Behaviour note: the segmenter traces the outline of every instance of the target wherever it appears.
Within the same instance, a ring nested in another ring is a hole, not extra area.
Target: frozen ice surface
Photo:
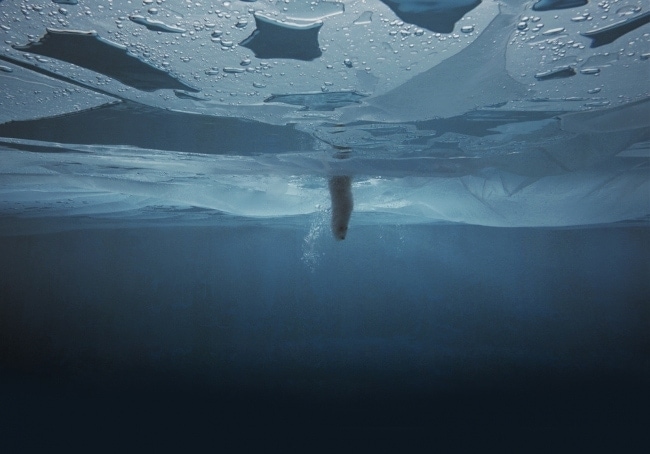
[[[650,126],[647,9],[636,3],[611,5],[603,3],[447,0],[362,2],[223,2],[217,5],[186,4],[182,10],[163,3],[115,1],[108,5],[3,3],[0,132],[3,150],[0,209],[13,215],[110,214],[156,206],[210,210],[232,216],[279,218],[306,215],[328,209],[327,180],[332,175],[351,175],[355,209],[352,222],[383,222],[401,217],[407,222],[453,222],[499,226],[572,226],[648,218],[647,144]],[[80,203],[49,203],[40,197],[43,192],[67,195]]]
[[[423,222],[452,222],[497,226],[565,226],[597,224],[645,218],[650,215],[647,143],[649,139],[645,120],[650,114],[650,102],[642,101],[615,108],[558,115],[555,111],[506,115],[486,110],[447,120],[395,125],[361,123],[345,128],[324,125],[311,135],[293,126],[268,125],[258,122],[161,111],[143,106],[118,104],[60,117],[0,124],[0,134],[11,136],[0,141],[2,149],[0,202],[5,215],[114,215],[152,207],[169,207],[174,217],[178,209],[201,208],[234,216],[273,218],[311,214],[328,208],[327,180],[330,175],[352,175],[356,222]],[[338,159],[334,150],[348,148],[347,159]]]
[[[163,89],[181,89],[193,91],[193,89],[171,77],[168,73],[145,63],[139,59],[127,54],[126,47],[119,45],[98,37],[95,31],[84,31],[47,29],[45,35],[37,42],[27,44],[23,46],[13,46],[17,50],[49,57],[91,70],[119,81],[124,84],[143,91],[153,91]]]

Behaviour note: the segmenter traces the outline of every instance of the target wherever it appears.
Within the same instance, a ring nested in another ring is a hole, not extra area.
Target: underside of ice
[[[650,215],[650,34],[648,6],[635,2],[480,0],[220,2],[216,4],[113,1],[106,5],[71,2],[34,3],[3,0],[0,27],[0,213],[10,218],[54,216],[160,218],[232,216],[251,218],[297,220],[329,210],[328,180],[335,176],[350,177],[354,208],[351,223],[455,222],[496,226],[575,226],[648,219]]]

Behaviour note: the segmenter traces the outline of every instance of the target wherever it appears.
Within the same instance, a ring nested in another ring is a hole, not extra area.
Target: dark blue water
[[[318,427],[326,430],[300,449],[316,452],[344,426],[363,443],[334,446],[338,450],[408,452],[412,433],[426,432],[428,451],[488,452],[487,440],[510,441],[516,452],[649,452],[650,356],[650,104],[648,100],[648,12],[642,3],[575,0],[399,0],[331,2],[190,2],[114,0],[106,4],[59,0],[37,3],[0,0],[0,399],[0,452],[53,451],[87,439],[87,451],[120,441],[120,450],[138,450],[132,439],[145,439],[144,452],[177,437],[184,452],[201,437],[223,451],[228,437],[237,440],[235,451],[285,451],[272,438],[293,442]],[[403,429],[400,441],[398,446],[382,443],[392,429]]]
[[[324,235],[311,249],[314,255],[306,261],[303,228],[271,222],[225,227],[128,225],[106,228],[101,225],[51,233],[18,234],[0,238],[0,333],[4,425],[18,431],[27,424],[125,427],[135,423],[154,427],[179,424],[183,427],[262,425],[420,426],[448,430],[536,430],[540,428],[633,431],[644,425],[642,414],[648,401],[650,268],[647,259],[650,231],[644,224],[565,229],[507,229],[456,225],[404,226],[358,226],[344,243]],[[49,219],[49,228],[61,220]]]

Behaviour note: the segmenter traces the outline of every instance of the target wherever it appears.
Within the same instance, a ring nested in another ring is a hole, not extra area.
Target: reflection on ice
[[[399,125],[366,124],[334,126],[320,136],[366,137],[352,145],[343,160],[331,155],[333,143],[320,145],[312,140],[306,151],[278,150],[282,143],[293,146],[310,137],[290,128],[264,130],[271,126],[241,121],[242,132],[253,137],[280,135],[283,139],[266,152],[231,155],[222,147],[222,154],[206,154],[220,141],[206,136],[194,145],[195,153],[143,149],[117,145],[116,141],[137,139],[136,130],[115,136],[112,144],[69,145],[32,140],[43,136],[43,127],[62,126],[47,119],[23,129],[22,138],[2,140],[0,208],[4,216],[48,216],[55,215],[141,218],[157,207],[157,216],[178,217],[193,207],[248,218],[294,218],[294,222],[327,206],[329,181],[334,227],[345,229],[351,213],[354,192],[355,224],[394,222],[452,222],[497,226],[560,226],[589,225],[646,218],[650,215],[647,146],[650,136],[647,124],[650,102],[644,101],[602,111],[559,115],[537,112],[507,116],[485,112],[455,119]],[[187,132],[199,131],[204,119],[190,116],[182,120]],[[222,127],[238,130],[232,119],[214,120],[213,127],[227,121]],[[176,112],[160,112],[161,119],[168,115],[171,122],[181,119]],[[390,138],[394,148],[385,148],[385,139]],[[99,130],[88,122],[84,130]],[[68,139],[85,137],[68,133]],[[1,133],[7,136],[12,128],[5,128]]]
[[[0,209],[4,218],[45,218],[58,216],[120,219],[137,223],[146,222],[153,211],[159,220],[190,219],[197,213],[187,209],[198,208],[210,222],[221,222],[213,216],[220,213],[251,219],[264,219],[301,224],[310,221],[305,216],[322,210],[327,204],[327,176],[282,174],[281,172],[297,173],[318,165],[320,156],[279,156],[274,160],[188,156],[132,150],[105,152],[46,154],[11,151],[4,147],[1,171]],[[647,218],[650,214],[648,203],[650,184],[646,150],[635,150],[585,169],[539,177],[526,176],[495,168],[486,168],[469,174],[431,177],[416,174],[388,177],[357,175],[349,187],[347,177],[339,177],[337,189],[346,190],[332,200],[335,227],[346,225],[352,204],[350,194],[354,192],[355,224],[455,222],[475,225],[552,227],[600,224]],[[371,167],[351,159],[350,169]]]

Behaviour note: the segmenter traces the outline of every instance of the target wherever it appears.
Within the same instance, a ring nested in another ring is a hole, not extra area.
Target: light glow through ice
[[[324,210],[328,205],[327,179],[342,175],[351,176],[354,207],[352,222],[453,222],[497,226],[572,226],[645,219],[650,215],[649,157],[650,139],[650,33],[647,7],[634,1],[602,2],[466,1],[216,2],[172,4],[115,0],[108,3],[46,2],[42,4],[5,0],[0,11],[0,211],[10,216],[121,216],[162,207],[168,218],[193,210],[250,218],[292,219]]]

